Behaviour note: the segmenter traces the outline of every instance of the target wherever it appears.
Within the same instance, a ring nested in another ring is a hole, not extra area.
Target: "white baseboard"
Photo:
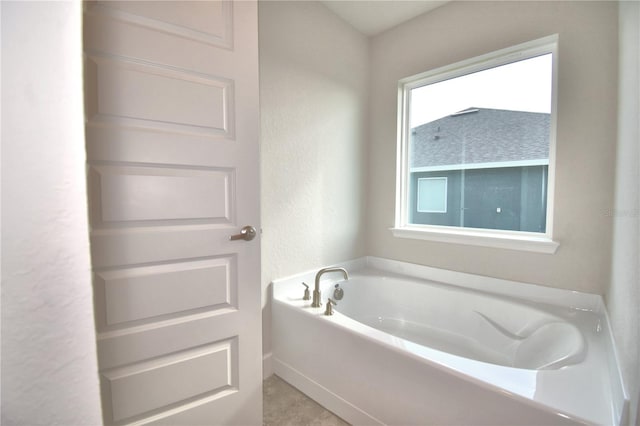
[[[273,361],[274,373],[278,376],[304,393],[322,406],[353,425],[376,425],[383,426],[384,423],[345,400],[318,383],[304,375],[294,368],[278,359],[274,357]]]
[[[263,380],[268,378],[269,377],[274,374],[273,364],[272,360],[273,356],[274,355],[270,352],[266,354],[263,354],[263,369],[262,367],[263,375]]]

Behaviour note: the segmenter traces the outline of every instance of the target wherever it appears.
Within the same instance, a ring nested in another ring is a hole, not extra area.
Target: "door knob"
[[[228,240],[241,240],[250,241],[254,239],[256,235],[257,231],[256,230],[253,226],[246,226],[241,229],[241,230],[240,234],[231,235]]]

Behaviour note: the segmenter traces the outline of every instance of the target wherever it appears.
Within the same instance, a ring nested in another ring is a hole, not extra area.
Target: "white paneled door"
[[[260,238],[230,240],[247,225],[259,229],[258,96],[257,4],[253,1],[111,1],[86,3],[84,16],[86,124],[92,255],[98,352],[105,424],[257,425],[262,423],[261,363]]]

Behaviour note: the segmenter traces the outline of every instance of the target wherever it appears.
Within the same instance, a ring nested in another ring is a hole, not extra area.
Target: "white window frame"
[[[420,213],[447,213],[448,191],[448,177],[427,177],[425,178],[418,178],[417,181],[416,211]],[[436,180],[444,181],[444,210],[420,210],[420,181],[425,181],[427,180],[433,181]]]
[[[553,240],[553,220],[554,202],[557,100],[558,34],[500,50],[429,71],[400,80],[398,86],[398,132],[395,224],[391,230],[394,236],[402,238],[420,239],[433,241],[527,251],[552,254],[556,252],[559,243]],[[409,116],[410,94],[412,89],[495,67],[535,57],[548,53],[552,54],[552,96],[551,103],[546,222],[546,233],[541,233],[429,225],[410,224],[408,198],[409,180]]]

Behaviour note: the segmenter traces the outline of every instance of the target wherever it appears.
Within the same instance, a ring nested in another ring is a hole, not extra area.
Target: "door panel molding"
[[[200,42],[227,49],[233,49],[233,9],[231,1],[213,2],[188,2],[201,9],[196,12],[200,22],[197,29],[189,27],[188,17],[172,14],[168,11],[160,14],[155,18],[144,16],[144,12],[155,12],[148,8],[144,8],[144,2],[114,2],[86,2],[85,13],[99,15],[130,24],[143,27]],[[203,25],[207,19],[212,24],[208,26]]]
[[[101,373],[108,389],[111,402],[112,421],[117,422],[152,411],[170,404],[179,403],[190,398],[210,396],[221,391],[237,387],[237,339],[231,339],[199,348],[172,354],[139,363],[105,371]],[[171,383],[171,386],[157,386],[157,383]]]
[[[94,228],[99,229],[111,227],[117,224],[124,226],[159,226],[165,223],[173,227],[181,223],[190,224],[198,223],[221,224],[232,224],[235,207],[232,196],[235,185],[235,172],[231,169],[217,168],[197,169],[184,167],[116,165],[92,165],[89,169],[89,186],[95,202],[91,212],[91,223]]]
[[[141,321],[162,320],[168,316],[187,315],[205,310],[209,312],[224,309],[237,309],[237,281],[236,260],[233,255],[202,260],[99,271],[95,273],[95,286],[97,302],[96,323],[97,331],[107,331],[115,327],[140,325]]]
[[[150,63],[142,60],[108,55],[90,54],[85,57],[85,67],[86,89],[92,102],[87,104],[86,113],[89,122],[197,135],[223,137],[229,139],[234,139],[235,120],[234,116],[235,106],[234,83],[230,79],[165,65]],[[181,106],[186,104],[193,105],[187,112]]]

